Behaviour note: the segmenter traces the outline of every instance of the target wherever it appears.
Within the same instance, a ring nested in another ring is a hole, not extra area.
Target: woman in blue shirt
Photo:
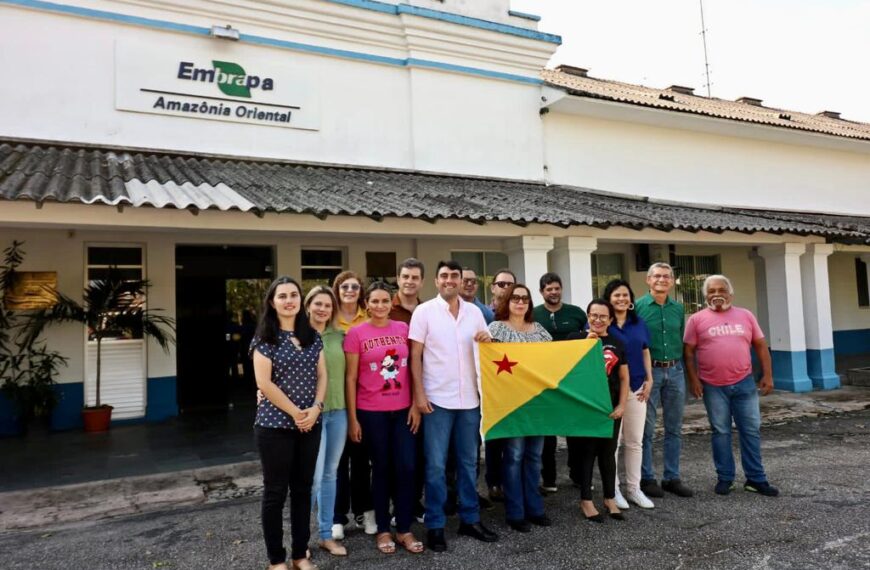
[[[646,408],[653,381],[649,342],[649,335],[645,322],[636,315],[634,309],[634,294],[628,282],[618,279],[607,283],[604,292],[604,298],[609,301],[614,308],[614,319],[608,331],[621,340],[624,346],[629,369],[630,385],[616,455],[618,460],[620,449],[624,450],[624,458],[626,485],[626,497],[620,493],[618,474],[616,482],[616,505],[623,510],[629,507],[629,501],[642,508],[653,508],[654,504],[640,489],[642,454],[642,442],[646,417]]]

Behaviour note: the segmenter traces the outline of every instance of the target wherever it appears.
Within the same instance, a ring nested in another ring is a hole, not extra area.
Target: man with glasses
[[[647,405],[647,416],[644,430],[640,489],[648,497],[664,497],[664,490],[681,497],[691,497],[694,492],[680,481],[681,434],[686,396],[686,386],[682,359],[685,324],[683,305],[668,297],[675,284],[673,269],[668,263],[656,262],[649,267],[646,280],[650,292],[635,301],[635,312],[646,322],[650,339],[649,349],[652,360],[653,386]],[[661,487],[657,482],[653,464],[653,437],[655,432],[657,408],[661,402],[664,427],[664,441],[663,450],[664,468]]]
[[[501,268],[494,274],[493,281],[491,285],[491,291],[492,299],[490,307],[494,312],[499,301],[503,296],[509,287],[516,283],[516,277],[513,271],[507,268]]]
[[[446,524],[444,507],[447,497],[446,464],[450,443],[455,444],[460,525],[459,534],[494,543],[499,537],[481,524],[476,484],[476,469],[480,422],[479,378],[477,373],[475,342],[489,342],[491,338],[481,312],[461,299],[459,293],[462,269],[456,261],[440,261],[436,271],[437,296],[417,307],[412,317],[409,331],[412,379],[415,404],[423,415],[426,463],[425,522],[428,529],[427,538],[429,549],[436,553],[448,550],[444,530]]]
[[[569,334],[583,331],[587,323],[586,313],[578,306],[562,302],[562,282],[559,275],[552,272],[547,272],[539,280],[540,292],[544,300],[543,304],[536,306],[533,311],[534,320],[544,327],[555,341],[565,340]],[[544,441],[544,446],[542,456],[542,490],[548,493],[553,493],[557,491],[556,478],[556,454],[557,440],[555,436],[547,436]],[[579,483],[579,474],[571,472],[570,476],[572,480]],[[571,458],[572,451],[569,447],[569,454],[568,463],[569,467],[575,464]]]
[[[460,295],[466,302],[471,303],[478,307],[482,313],[487,324],[491,323],[494,318],[493,310],[478,299],[477,294],[479,283],[477,276],[474,270],[464,267],[462,271],[462,279]]]

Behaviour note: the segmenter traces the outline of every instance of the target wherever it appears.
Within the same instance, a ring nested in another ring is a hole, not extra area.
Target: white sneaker
[[[650,509],[654,508],[654,503],[639,489],[628,490],[627,497],[628,501],[643,509]]]
[[[364,512],[363,519],[364,532],[368,535],[373,535],[377,534],[378,529],[374,510]]]
[[[334,524],[332,527],[332,536],[334,540],[342,540],[345,538],[344,525],[340,524]]]
[[[615,498],[614,498],[616,506],[621,510],[626,510],[630,508],[630,506],[628,502],[625,498],[621,493],[619,488],[617,487],[615,491]]]

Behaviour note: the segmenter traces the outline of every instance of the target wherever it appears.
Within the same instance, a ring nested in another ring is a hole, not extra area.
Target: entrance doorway
[[[226,410],[235,406],[254,407],[255,385],[252,368],[247,357],[247,349],[254,331],[262,298],[273,276],[273,249],[269,247],[241,246],[176,246],[177,373],[179,413]]]

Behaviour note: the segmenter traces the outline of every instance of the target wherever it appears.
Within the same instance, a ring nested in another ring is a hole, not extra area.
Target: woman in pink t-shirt
[[[348,431],[350,439],[355,442],[362,441],[368,450],[372,461],[372,491],[377,527],[377,547],[383,554],[395,553],[396,545],[390,532],[390,497],[394,495],[397,533],[396,539],[408,552],[417,553],[423,552],[423,545],[410,530],[415,500],[414,476],[416,451],[416,435],[420,422],[420,413],[412,403],[411,379],[408,367],[408,324],[388,319],[392,304],[391,292],[387,283],[375,282],[368,287],[365,294],[367,321],[348,330],[344,343],[347,362],[346,373],[346,396],[348,412]],[[392,481],[397,489],[389,488]],[[390,473],[391,465],[395,471]]]

